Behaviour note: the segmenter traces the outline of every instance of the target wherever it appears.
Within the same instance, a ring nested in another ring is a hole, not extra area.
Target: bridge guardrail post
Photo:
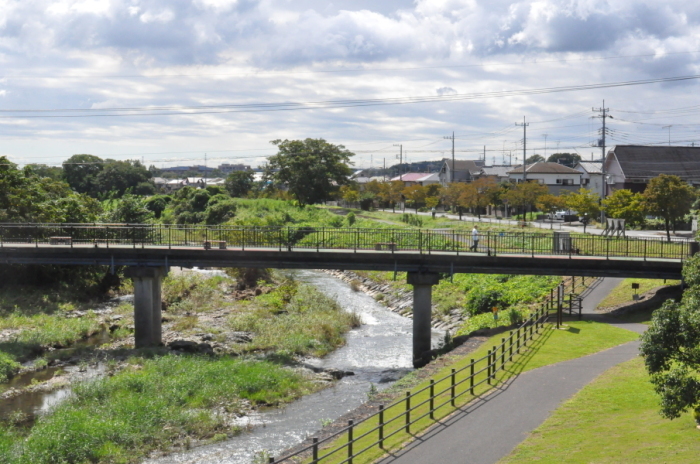
[[[383,449],[384,429],[384,405],[379,405],[379,414],[378,423],[379,421],[378,431],[379,441],[378,439],[379,447]]]
[[[411,394],[410,392],[406,392],[405,407],[405,432],[410,434],[410,415],[411,409],[410,405],[411,401]]]
[[[348,448],[347,455],[348,453],[348,458],[347,463],[352,464],[353,460],[353,444],[354,440],[353,435],[354,421],[349,419],[348,424]]]
[[[429,408],[429,415],[431,420],[434,420],[434,383],[435,385],[434,379],[430,379],[430,387]]]
[[[474,396],[474,375],[475,369],[474,365],[474,361],[473,357],[470,361],[470,394]]]

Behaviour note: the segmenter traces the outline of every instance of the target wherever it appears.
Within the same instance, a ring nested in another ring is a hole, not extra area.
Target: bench
[[[396,251],[396,243],[390,242],[381,242],[379,243],[375,243],[375,250],[380,251],[384,249],[392,251]]]
[[[64,237],[54,236],[49,238],[49,244],[52,245],[71,245],[72,243],[72,237]]]
[[[226,241],[220,241],[212,240],[210,241],[204,241],[203,245],[205,250],[208,250],[212,248],[212,246],[216,246],[220,249],[227,249],[227,245]]]

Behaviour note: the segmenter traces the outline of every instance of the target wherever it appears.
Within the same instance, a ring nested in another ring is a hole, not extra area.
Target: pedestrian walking
[[[470,250],[478,251],[479,234],[476,224],[473,228],[472,232],[472,236],[473,244],[470,248]]]

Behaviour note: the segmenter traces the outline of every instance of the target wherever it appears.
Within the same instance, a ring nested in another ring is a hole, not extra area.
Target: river
[[[379,390],[386,388],[401,377],[412,370],[412,320],[395,314],[364,293],[353,291],[349,285],[327,274],[317,271],[295,271],[290,274],[298,280],[315,286],[327,295],[335,297],[345,310],[354,311],[361,316],[363,326],[347,333],[345,346],[322,359],[313,359],[308,362],[319,367],[339,369],[356,373],[340,380],[332,387],[304,397],[284,408],[269,410],[244,419],[240,425],[250,425],[251,429],[233,439],[146,461],[147,464],[183,464],[206,463],[229,464],[250,464],[257,454],[264,452],[274,456],[297,444],[321,428],[323,422],[333,420],[354,409],[366,401],[372,384]],[[433,345],[437,346],[444,336],[443,332],[433,330]]]

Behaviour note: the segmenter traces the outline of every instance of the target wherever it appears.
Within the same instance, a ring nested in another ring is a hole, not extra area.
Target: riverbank
[[[42,413],[35,423],[22,411],[8,411],[0,428],[0,462],[46,462],[56,458],[69,462],[134,462],[156,450],[181,449],[229,438],[243,430],[239,419],[260,408],[283,404],[333,384],[343,373],[303,367],[300,361],[307,356],[322,356],[344,344],[343,334],[360,323],[357,317],[342,310],[337,302],[312,288],[286,278],[247,289],[225,275],[204,276],[186,272],[168,277],[164,285],[164,347],[145,350],[133,350],[133,307],[127,297],[101,310],[114,324],[118,337],[108,337],[90,346],[73,350],[66,362],[81,366],[77,369],[52,364],[43,353],[32,362],[37,374],[29,381],[5,392],[6,400],[41,391],[65,391],[61,402],[49,413]],[[81,370],[96,374],[100,379],[76,384]],[[65,318],[64,312],[50,316],[56,319]],[[78,317],[95,317],[89,311]]]

